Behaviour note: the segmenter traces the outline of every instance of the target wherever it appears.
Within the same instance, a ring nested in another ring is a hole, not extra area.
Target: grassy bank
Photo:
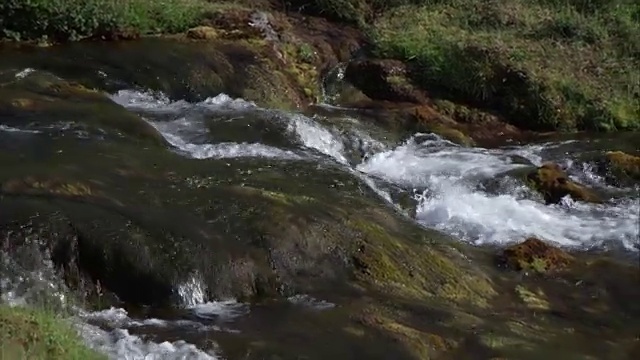
[[[74,40],[90,37],[104,37],[108,38],[131,37],[147,34],[180,32],[199,24],[208,12],[229,6],[234,6],[242,1],[175,0],[3,0],[0,4],[0,37],[16,40],[28,40],[61,41]]]
[[[640,3],[633,0],[329,0],[308,1],[300,0],[293,3],[309,3],[305,9],[358,24],[370,32],[378,56],[404,60],[416,65],[412,80],[436,96],[499,112],[518,126],[538,130],[615,130],[638,129],[640,125]]]
[[[567,129],[609,130],[639,128],[640,122],[640,4],[631,0],[447,0],[431,0],[419,6],[400,7],[386,13],[374,23],[373,33],[379,55],[410,60],[418,66],[414,79],[423,86],[440,92],[443,96],[498,110],[519,126],[541,130]]]
[[[96,353],[85,346],[79,338],[75,330],[63,320],[50,313],[43,311],[0,305],[0,359],[66,359],[89,360],[106,359],[106,357]]]
[[[231,7],[267,7],[270,3],[275,9],[318,15],[359,26],[370,35],[377,57],[401,59],[413,65],[412,81],[436,97],[500,113],[516,126],[536,130],[627,130],[640,128],[640,2],[633,0],[288,0],[284,1],[252,0],[6,0],[0,3],[0,37],[18,40],[66,41],[89,37],[117,38],[147,34],[180,32],[199,24],[213,11]]]

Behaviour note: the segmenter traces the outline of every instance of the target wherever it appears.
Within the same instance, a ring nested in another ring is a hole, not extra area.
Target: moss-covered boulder
[[[125,136],[133,140],[156,145],[161,145],[165,144],[163,137],[156,129],[144,120],[114,102],[103,92],[87,88],[79,84],[63,80],[50,73],[39,71],[35,71],[17,75],[12,79],[0,85],[0,123],[8,126],[29,124],[29,126],[39,128],[49,128],[66,124],[73,124],[91,132],[107,131],[114,135]]]
[[[1,156],[0,187],[3,195],[0,205],[0,227],[8,240],[8,250],[23,246],[25,239],[36,235],[54,256],[54,262],[64,270],[69,283],[76,285],[100,282],[104,290],[113,292],[129,303],[152,304],[175,302],[179,285],[194,277],[203,283],[210,298],[234,297],[243,299],[258,299],[297,293],[337,292],[340,286],[348,288],[355,277],[359,283],[410,297],[434,297],[456,302],[483,305],[494,291],[489,280],[471,271],[446,246],[434,247],[434,243],[451,241],[437,233],[422,230],[388,209],[372,194],[368,197],[357,196],[362,183],[333,167],[320,168],[304,162],[283,163],[266,160],[236,160],[231,168],[223,161],[201,161],[185,159],[162,148],[141,148],[131,143],[92,142],[88,144],[61,142],[47,143],[44,135],[34,134],[33,144],[38,142],[41,150],[55,153],[55,162],[45,165],[27,148]]]
[[[505,249],[497,256],[498,265],[517,271],[523,271],[541,274],[557,272],[563,270],[573,262],[573,257],[564,251],[556,247],[536,238],[527,238],[524,242],[510,246]]]
[[[599,161],[598,166],[599,171],[605,176],[608,181],[616,185],[631,186],[640,182],[640,157],[619,151],[614,151],[605,153],[603,160]]]
[[[559,203],[565,196],[570,195],[573,200],[597,203],[602,202],[599,196],[592,190],[571,180],[558,164],[551,163],[545,163],[540,167],[527,175],[526,179],[530,186],[542,194],[547,204],[552,204]]]

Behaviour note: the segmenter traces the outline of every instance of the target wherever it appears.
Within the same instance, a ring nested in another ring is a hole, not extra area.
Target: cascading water
[[[536,236],[562,245],[586,248],[597,247],[621,247],[633,252],[638,243],[637,230],[639,204],[630,192],[630,196],[613,198],[603,204],[586,204],[573,202],[569,199],[558,205],[546,205],[520,181],[507,175],[510,171],[530,165],[538,165],[547,160],[563,163],[578,161],[568,156],[547,158],[547,150],[562,148],[570,149],[574,142],[540,144],[492,149],[462,147],[431,134],[416,134],[403,143],[393,146],[372,138],[362,128],[352,127],[347,131],[341,131],[333,124],[320,118],[314,119],[298,114],[292,114],[258,108],[252,103],[222,95],[188,107],[184,102],[173,102],[137,92],[122,91],[113,96],[114,101],[142,114],[178,149],[195,158],[216,157],[266,157],[297,161],[333,161],[360,178],[381,196],[390,201],[389,189],[399,187],[409,193],[417,192],[417,209],[415,219],[422,225],[438,229],[475,244],[498,244],[519,241],[528,236]],[[273,126],[287,131],[289,144],[283,149],[258,143],[245,143],[241,136],[232,144],[213,144],[206,141],[206,133],[216,126],[215,116],[228,111],[251,111],[257,118],[277,114]],[[570,176],[580,179],[588,178],[590,185],[605,188],[610,187],[585,167],[569,167]],[[195,121],[188,117],[194,109],[208,113],[208,117]],[[485,187],[486,181],[497,180],[498,185],[489,191]],[[347,154],[356,152],[362,155],[356,158]],[[350,121],[342,121],[341,126],[348,126]]]
[[[569,199],[558,205],[546,205],[517,178],[509,176],[510,171],[551,160],[567,166],[571,177],[608,191],[613,191],[585,162],[566,154],[576,144],[572,142],[541,144],[490,149],[461,147],[432,134],[417,134],[399,144],[393,144],[353,118],[312,117],[261,108],[252,103],[222,94],[199,103],[172,101],[161,95],[132,91],[121,91],[111,96],[114,101],[141,115],[159,131],[179,154],[198,159],[215,158],[262,157],[278,161],[328,162],[360,179],[362,183],[399,210],[403,208],[394,199],[394,193],[403,192],[415,198],[415,221],[424,226],[438,229],[474,244],[503,244],[535,236],[563,245],[586,249],[593,247],[621,248],[627,251],[638,251],[638,227],[640,207],[636,196],[639,189],[613,189],[623,196],[613,196],[603,204],[574,203]],[[184,305],[182,317],[167,319],[147,318],[140,321],[123,309],[110,309],[97,312],[78,311],[77,325],[90,345],[114,358],[215,359],[220,356],[216,348],[204,350],[195,341],[189,342],[190,334],[212,331],[234,332],[232,321],[250,312],[249,306],[233,301],[207,302],[205,289],[195,273],[192,280],[176,286],[176,294]],[[333,308],[333,304],[304,295],[289,297],[290,303],[318,310]],[[8,301],[19,302],[21,297],[11,290],[17,279],[3,279],[0,288]],[[26,135],[47,129],[0,127],[0,131]],[[156,333],[179,334],[181,341],[171,336],[154,338]]]

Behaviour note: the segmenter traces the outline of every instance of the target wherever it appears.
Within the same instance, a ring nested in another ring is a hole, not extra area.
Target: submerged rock
[[[564,251],[541,240],[536,238],[528,238],[522,243],[510,246],[503,250],[497,258],[498,264],[507,268],[518,271],[524,271],[538,273],[542,274],[555,272],[563,270],[573,262],[573,257]]]
[[[543,195],[547,204],[555,204],[560,202],[565,196],[570,195],[573,200],[597,203],[603,202],[598,195],[590,189],[569,179],[568,175],[565,173],[559,165],[552,163],[545,163],[540,167],[527,175],[527,180],[532,187]]]

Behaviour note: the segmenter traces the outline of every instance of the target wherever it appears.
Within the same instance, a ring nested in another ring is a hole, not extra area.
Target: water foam
[[[128,330],[118,328],[108,331],[92,325],[84,323],[79,323],[78,328],[80,333],[83,337],[90,347],[107,355],[110,359],[143,360],[153,360],[157,359],[170,360],[186,359],[195,360],[214,360],[219,358],[214,351],[205,352],[199,349],[194,345],[181,340],[173,342],[165,341],[160,343],[146,340],[138,336],[130,334]]]
[[[479,181],[489,179],[510,170],[523,166],[512,162],[509,158],[514,155],[526,155],[530,158],[536,159],[531,147],[524,149],[498,150],[468,149],[452,146],[436,139],[418,141],[414,138],[394,149],[377,154],[358,166],[359,170],[391,181],[423,190],[423,194],[420,198],[416,218],[423,225],[441,230],[476,244],[507,243],[521,240],[529,236],[536,236],[562,245],[587,247],[618,243],[631,251],[637,243],[637,229],[639,208],[637,201],[611,202],[599,205],[569,202],[557,205],[545,205],[532,196],[522,196],[530,193],[523,184],[511,188],[503,187],[499,195],[489,194],[478,188]]]
[[[147,119],[164,137],[169,143],[188,156],[198,159],[219,158],[258,157],[278,159],[300,159],[294,152],[258,143],[202,143],[197,140],[203,137],[209,131],[202,120],[189,117],[189,112],[195,108],[214,110],[218,112],[230,111],[235,112],[256,109],[255,104],[241,99],[234,99],[225,94],[220,94],[214,97],[208,98],[198,104],[191,104],[185,101],[172,101],[162,94],[126,90],[122,90],[111,96],[112,100],[126,108],[144,113],[174,115],[175,118],[168,121],[154,121]]]
[[[9,133],[21,133],[36,134],[41,132],[37,130],[26,129],[22,129],[5,125],[0,124],[0,131],[3,131]]]
[[[292,114],[288,116],[289,122],[288,130],[297,136],[304,146],[315,150],[332,158],[342,164],[349,164],[344,154],[345,148],[343,142],[338,139],[333,133],[310,118],[299,114]]]

